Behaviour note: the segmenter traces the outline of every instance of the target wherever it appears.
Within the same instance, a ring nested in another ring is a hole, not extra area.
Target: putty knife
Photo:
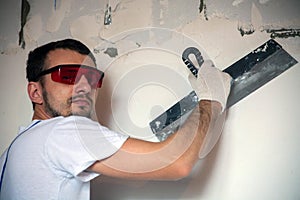
[[[231,75],[233,79],[230,93],[228,99],[226,108],[230,107],[248,95],[285,71],[297,63],[298,62],[281,47],[275,40],[271,39],[224,70],[222,71]],[[152,121],[149,124],[152,131],[160,141],[165,140],[168,136],[176,131],[184,122],[192,111],[198,104],[198,98],[195,92],[193,91],[186,96],[167,110]],[[199,50],[194,47],[189,47],[182,53],[182,59],[192,73],[197,77],[198,69],[189,58],[189,54],[194,54],[200,67],[204,61]]]

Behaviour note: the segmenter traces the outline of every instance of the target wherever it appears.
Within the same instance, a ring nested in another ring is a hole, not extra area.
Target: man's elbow
[[[186,164],[182,164],[184,165],[177,165],[175,170],[174,171],[174,180],[179,180],[185,178],[189,176],[193,168],[193,166]]]

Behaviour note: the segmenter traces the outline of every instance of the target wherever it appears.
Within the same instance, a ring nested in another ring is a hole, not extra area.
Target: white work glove
[[[229,94],[231,85],[232,77],[227,73],[221,71],[213,65],[212,61],[210,60],[205,60],[198,72],[198,74],[197,78],[192,74],[191,73],[188,77],[192,87],[196,93],[199,99],[199,101],[202,100],[208,100],[215,101],[219,102],[222,106],[222,110],[223,112],[226,107],[227,99]]]

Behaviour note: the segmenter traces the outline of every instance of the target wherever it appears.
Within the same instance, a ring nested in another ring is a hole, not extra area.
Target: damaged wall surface
[[[195,46],[201,49],[205,58],[213,60],[216,67],[223,70],[271,38],[275,39],[287,52],[300,62],[300,0],[191,0],[187,1],[179,0],[58,0],[49,1],[27,0],[3,0],[0,4],[0,59],[1,67],[0,80],[1,102],[0,117],[1,121],[0,152],[4,152],[17,133],[19,126],[27,125],[31,121],[32,109],[26,90],[25,66],[28,52],[38,46],[50,41],[69,37],[81,40],[94,52],[99,68],[106,72],[105,82],[106,86],[100,92],[98,106],[102,123],[113,129],[130,134],[131,130],[145,130],[147,122],[166,109],[183,96],[191,89],[187,81],[188,71],[181,61],[182,50],[187,46]],[[279,199],[300,199],[300,160],[298,155],[300,148],[299,121],[300,103],[300,68],[299,63],[230,108],[221,138],[212,152],[204,159],[199,161],[192,174],[186,179],[171,182],[141,181],[124,181],[101,176],[92,182],[92,199],[231,199]],[[122,85],[127,86],[126,103],[117,100],[119,92],[123,91]],[[153,74],[153,79],[145,83],[146,74]],[[148,134],[133,136],[151,140]],[[135,79],[139,85],[132,85],[132,77],[140,77]],[[125,114],[118,111],[124,107],[128,108]],[[110,107],[99,102],[109,102]],[[156,76],[154,70],[161,73]]]

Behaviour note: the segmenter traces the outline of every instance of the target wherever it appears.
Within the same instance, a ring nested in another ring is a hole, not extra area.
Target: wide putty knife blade
[[[224,70],[223,71],[229,74],[233,77],[233,81],[227,103],[227,108],[233,105],[250,94],[294,65],[298,62],[288,53],[274,40],[271,39],[260,46]],[[176,131],[180,125],[182,125],[192,111],[198,104],[198,99],[195,92],[193,91],[149,123],[152,131],[160,141],[165,140],[168,136]],[[191,71],[195,74],[195,72],[188,66]]]

